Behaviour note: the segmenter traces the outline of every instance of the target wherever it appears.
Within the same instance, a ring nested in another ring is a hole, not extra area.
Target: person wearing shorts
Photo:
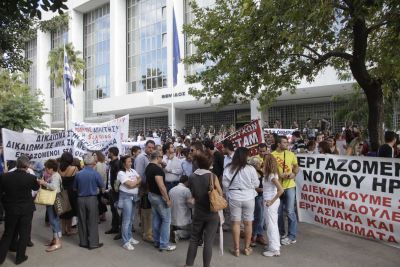
[[[245,246],[242,252],[246,255],[252,254],[252,248],[250,247],[252,234],[252,223],[254,219],[255,196],[257,195],[255,188],[259,187],[259,181],[257,173],[254,167],[248,164],[247,163],[249,152],[248,148],[240,147],[235,151],[232,161],[226,168],[223,175],[222,183],[228,198],[229,204],[230,214],[232,225],[232,232],[234,244],[234,248],[230,251],[234,256],[238,257],[240,253],[240,246],[239,242],[240,238],[240,225],[243,218],[245,238]]]

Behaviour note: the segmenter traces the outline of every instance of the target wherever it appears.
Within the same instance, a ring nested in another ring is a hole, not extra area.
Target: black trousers
[[[22,259],[25,255],[27,245],[29,238],[33,215],[33,211],[26,214],[15,215],[17,214],[10,214],[6,211],[5,220],[5,227],[3,235],[0,241],[0,265],[4,262],[11,244],[13,240],[15,233],[17,233],[19,237],[17,244],[16,251],[16,260]]]
[[[110,201],[110,207],[112,215],[112,219],[111,224],[112,229],[116,231],[120,231],[120,228],[122,221],[118,212],[118,210],[115,206],[115,204],[118,200],[119,193],[118,195],[118,193],[111,190],[110,195],[111,196]]]
[[[219,218],[218,213],[206,213],[199,211],[195,211],[195,213],[192,224],[191,236],[187,253],[186,261],[186,265],[193,266],[197,253],[199,242],[202,238],[204,239],[203,258],[203,267],[209,267],[211,262],[212,254],[212,249],[214,241],[219,224]]]

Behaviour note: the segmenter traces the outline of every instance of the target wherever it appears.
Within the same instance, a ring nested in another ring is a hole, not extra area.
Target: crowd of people
[[[27,260],[26,247],[34,245],[31,239],[32,218],[35,207],[33,200],[40,187],[60,193],[66,190],[71,207],[69,211],[59,215],[53,205],[46,205],[46,215],[53,237],[47,245],[46,251],[51,252],[62,249],[62,238],[79,234],[79,246],[88,249],[95,249],[103,246],[99,239],[98,223],[106,220],[106,211],[111,210],[111,227],[105,234],[114,234],[114,240],[121,240],[121,248],[131,251],[143,240],[152,243],[158,251],[174,251],[179,240],[189,239],[185,266],[193,266],[199,244],[203,246],[203,266],[210,266],[213,245],[218,231],[222,215],[210,209],[209,193],[211,183],[228,200],[228,207],[223,211],[224,221],[223,230],[232,232],[233,246],[229,251],[233,256],[250,255],[257,244],[265,247],[263,255],[267,257],[280,256],[281,246],[295,244],[297,239],[296,192],[295,178],[299,170],[296,153],[311,153],[390,157],[399,157],[398,140],[396,133],[389,131],[385,133],[385,144],[379,147],[372,147],[367,140],[362,139],[358,129],[347,127],[342,133],[333,136],[323,132],[310,135],[308,131],[294,131],[290,138],[266,132],[265,143],[258,144],[257,155],[250,155],[248,147],[236,147],[228,138],[222,141],[223,151],[217,150],[213,138],[180,138],[167,137],[161,147],[152,140],[147,140],[143,149],[137,146],[131,147],[129,155],[121,155],[117,147],[108,148],[107,158],[99,151],[88,153],[80,160],[73,157],[71,153],[65,151],[60,158],[47,160],[43,165],[34,164],[25,156],[19,157],[16,162],[8,162],[7,171],[0,176],[0,195],[5,214],[4,218],[5,228],[0,244],[0,264],[4,262],[8,251],[16,251],[16,265]],[[135,222],[140,222],[140,231],[134,231]],[[77,221],[77,232],[73,225],[75,217]],[[243,245],[239,244],[242,235]]]

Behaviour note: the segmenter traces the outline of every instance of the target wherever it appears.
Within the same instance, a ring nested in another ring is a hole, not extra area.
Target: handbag
[[[217,212],[224,209],[228,206],[228,204],[226,200],[223,196],[222,197],[219,191],[218,193],[218,190],[215,185],[214,180],[215,179],[213,174],[210,174],[209,190],[208,195],[209,195],[210,207],[210,211],[213,212]]]
[[[53,190],[49,190],[41,187],[40,188],[35,198],[34,202],[35,204],[44,205],[54,205],[54,204],[56,197],[57,192]]]
[[[56,196],[54,204],[54,208],[58,216],[62,215],[63,214],[72,210],[72,208],[69,200],[68,191],[63,189],[61,185],[61,190],[60,192],[56,194]]]

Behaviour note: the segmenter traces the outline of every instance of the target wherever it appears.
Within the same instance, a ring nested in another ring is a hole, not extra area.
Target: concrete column
[[[43,94],[42,98],[44,101],[45,107],[49,113],[51,112],[51,105],[50,84],[50,78],[49,80],[50,72],[50,68],[47,67],[47,61],[49,53],[51,49],[51,34],[48,32],[42,32],[38,29],[37,36],[37,74],[36,72],[37,87],[41,92]],[[51,114],[46,114],[43,117],[45,124],[49,127],[48,132],[50,132],[51,122]]]
[[[180,109],[175,109],[175,129],[180,130],[184,127],[185,127],[185,114],[184,110]]]
[[[127,81],[126,77],[127,71],[127,47],[126,43],[127,23],[127,13],[126,0],[111,0],[110,3],[110,85],[111,97],[125,95],[127,91]]]
[[[80,51],[81,53],[80,57],[83,58],[83,14],[72,9],[68,12],[70,17],[69,23],[68,42],[72,43],[76,51]],[[69,121],[68,123],[70,129],[73,122],[80,122],[84,120],[85,95],[83,89],[84,80],[83,79],[80,85],[73,88],[72,95],[74,106],[69,105]]]

